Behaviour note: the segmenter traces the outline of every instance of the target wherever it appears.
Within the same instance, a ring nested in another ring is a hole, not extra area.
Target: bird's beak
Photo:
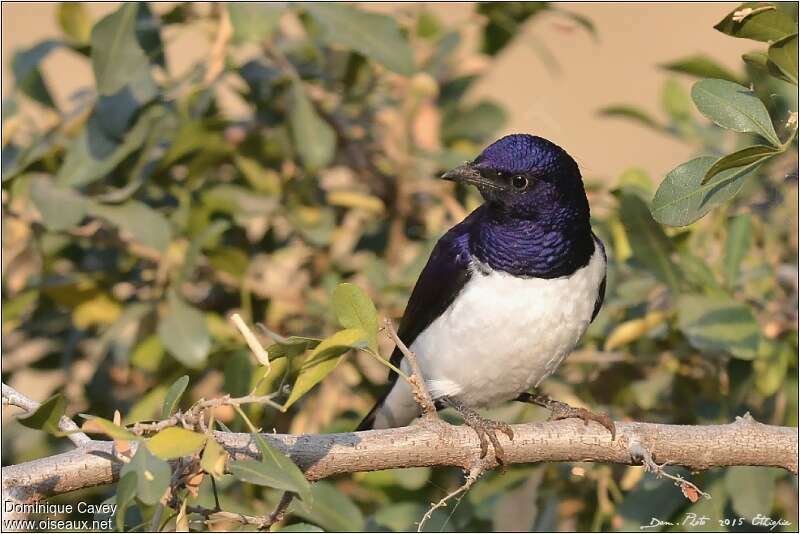
[[[469,184],[480,185],[484,184],[486,181],[475,166],[471,162],[467,162],[444,173],[441,177],[442,179]]]

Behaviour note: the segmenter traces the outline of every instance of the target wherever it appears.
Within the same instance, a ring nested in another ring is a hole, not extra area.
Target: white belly
[[[479,407],[492,405],[513,399],[520,393],[535,387],[553,372],[575,346],[589,325],[606,266],[602,251],[595,244],[595,250],[588,264],[569,276],[554,279],[518,278],[496,270],[485,274],[476,270],[453,304],[422,333],[410,347],[417,356],[432,397],[453,396],[470,406]],[[399,379],[387,399],[385,413],[376,419],[376,427],[406,424],[419,414],[405,380]],[[402,368],[407,372],[409,367],[404,360]]]

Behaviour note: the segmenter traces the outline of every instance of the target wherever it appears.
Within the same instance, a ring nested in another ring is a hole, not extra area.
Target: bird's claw
[[[552,411],[548,420],[553,421],[571,418],[577,418],[583,420],[587,426],[589,421],[594,421],[608,429],[611,434],[612,441],[614,441],[616,436],[616,429],[613,421],[606,413],[600,412],[594,412],[584,408],[577,408],[563,402],[554,400],[544,395],[533,395],[529,393],[524,393],[519,395],[516,400],[541,406]]]
[[[509,425],[505,423],[484,418],[475,411],[460,402],[453,399],[446,399],[445,402],[459,412],[463,418],[466,425],[473,429],[479,438],[481,450],[480,459],[485,458],[488,452],[488,446],[490,442],[494,449],[497,463],[501,465],[505,464],[505,452],[497,436],[497,432],[501,432],[507,436],[512,441],[514,437],[513,431]]]
[[[587,426],[589,421],[594,421],[606,428],[611,433],[612,441],[615,439],[616,431],[613,420],[604,412],[594,412],[584,408],[577,408],[565,403],[557,401],[552,401],[551,412],[550,416],[548,420],[553,421],[574,418],[582,419]]]

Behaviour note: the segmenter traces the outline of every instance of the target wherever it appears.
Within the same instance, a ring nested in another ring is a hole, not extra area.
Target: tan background
[[[738,3],[564,3],[559,6],[589,17],[597,27],[598,41],[562,17],[547,15],[531,22],[517,41],[493,63],[487,76],[473,92],[474,96],[490,96],[504,105],[510,113],[509,131],[525,131],[549,138],[566,148],[579,161],[586,175],[611,177],[633,164],[641,165],[657,178],[690,155],[690,148],[679,142],[624,121],[599,117],[596,110],[609,104],[626,103],[638,105],[660,116],[660,89],[668,74],[656,66],[699,51],[707,53],[729,67],[737,70],[741,68],[740,54],[758,47],[757,43],[729,38],[711,27]],[[55,5],[50,3],[4,2],[2,6],[2,50],[3,94],[11,87],[10,60],[14,50],[60,34],[55,19]],[[58,104],[64,109],[69,109],[69,96],[92,81],[89,63],[66,51],[56,51],[44,62],[44,73]],[[178,72],[207,53],[210,41],[202,29],[182,29],[164,34],[170,67]],[[453,22],[466,23],[474,9],[468,4],[434,4],[437,11]],[[534,39],[544,43],[557,59],[561,72],[551,73],[535,51]],[[115,3],[95,3],[88,7],[97,18],[114,9]],[[384,11],[409,7],[383,4],[373,7]],[[237,112],[232,102],[231,113]]]

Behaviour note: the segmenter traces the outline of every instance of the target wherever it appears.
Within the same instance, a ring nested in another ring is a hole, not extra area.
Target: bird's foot
[[[450,397],[441,397],[439,400],[444,404],[453,408],[460,413],[466,425],[472,428],[476,433],[480,441],[481,451],[480,459],[484,459],[488,451],[488,446],[490,441],[494,449],[497,462],[501,465],[505,464],[505,452],[497,437],[497,431],[501,432],[507,436],[512,441],[514,437],[513,431],[507,423],[487,419],[483,417],[476,411],[457,400]]]
[[[554,400],[544,395],[533,395],[529,393],[522,393],[516,400],[537,405],[548,409],[551,413],[548,420],[553,421],[571,418],[577,418],[583,420],[587,426],[589,421],[593,421],[599,423],[611,432],[612,441],[615,439],[616,433],[614,422],[606,413],[600,412],[594,412],[584,408],[577,408],[563,402]]]

